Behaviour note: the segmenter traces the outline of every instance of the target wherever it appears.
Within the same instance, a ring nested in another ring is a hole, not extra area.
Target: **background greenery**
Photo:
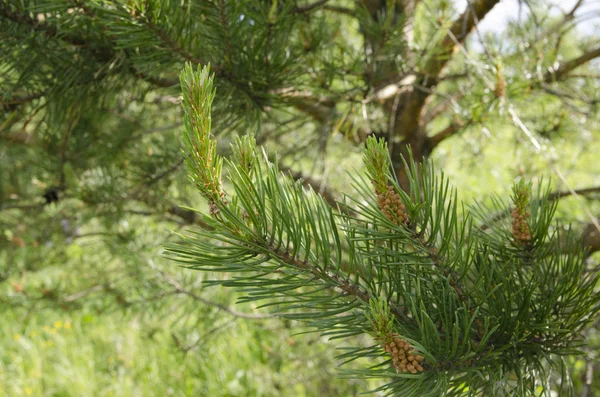
[[[10,396],[247,396],[352,396],[379,386],[376,382],[337,378],[336,342],[308,333],[302,324],[270,318],[267,310],[235,303],[237,296],[220,288],[205,288],[204,279],[212,276],[181,269],[161,256],[163,245],[200,220],[183,207],[206,209],[182,168],[180,93],[176,78],[185,60],[230,67],[229,74],[217,75],[217,96],[213,121],[225,153],[232,133],[253,131],[270,152],[278,152],[285,168],[328,196],[350,191],[349,172],[362,171],[360,144],[366,135],[387,130],[386,106],[364,101],[363,86],[379,88],[386,84],[366,75],[374,63],[363,64],[363,44],[382,32],[367,29],[363,19],[348,19],[343,10],[360,8],[352,1],[331,1],[307,15],[293,11],[314,2],[280,2],[277,19],[272,20],[271,2],[228,2],[226,19],[235,22],[242,10],[259,25],[274,26],[270,58],[258,57],[263,29],[253,32],[257,45],[246,47],[249,24],[229,32],[219,28],[222,19],[217,2],[182,2],[196,8],[191,12],[170,1],[0,1],[0,252],[0,394]],[[560,22],[563,15],[543,13],[549,2],[531,1],[535,16],[509,25],[502,34],[474,34],[466,44],[471,52],[463,57],[459,51],[447,69],[447,76],[467,74],[459,79],[449,78],[436,87],[439,93],[429,105],[431,111],[451,96],[453,106],[428,124],[425,135],[441,139],[429,156],[449,177],[467,204],[495,193],[508,197],[512,181],[522,175],[535,181],[543,175],[552,178],[554,190],[592,189],[560,199],[558,217],[581,233],[590,230],[590,215],[600,214],[599,190],[598,65],[594,60],[575,70],[581,76],[536,92],[525,76],[597,48],[598,36],[571,29],[581,20],[598,18],[597,11],[586,2],[560,35],[539,32]],[[438,33],[460,14],[448,1],[423,1],[415,16],[417,52],[423,54]],[[595,327],[589,331],[589,356],[572,359],[573,380],[579,392],[600,396],[600,335]],[[508,101],[495,99],[485,81],[495,83],[499,61],[503,66]],[[384,60],[404,51],[404,41],[399,38],[403,23],[390,30]],[[540,151],[509,112],[512,105],[542,147]],[[290,86],[301,92],[311,89],[310,97],[286,95]],[[590,269],[598,265],[598,253],[589,256]],[[46,197],[56,190],[59,201]]]

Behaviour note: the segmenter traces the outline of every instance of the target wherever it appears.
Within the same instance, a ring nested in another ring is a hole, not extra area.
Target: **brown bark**
[[[413,158],[417,161],[421,161],[427,157],[431,151],[443,139],[433,140],[426,136],[425,126],[422,120],[424,116],[423,110],[427,102],[428,97],[432,94],[432,90],[438,82],[442,71],[455,52],[457,43],[462,44],[473,29],[478,21],[482,20],[491,9],[497,4],[500,0],[474,0],[467,9],[452,25],[447,35],[437,44],[438,51],[429,58],[420,74],[412,90],[405,90],[400,96],[389,100],[385,107],[390,111],[393,128],[390,132],[391,139],[390,147],[392,162],[400,185],[403,189],[408,190],[408,179],[402,160],[411,150]],[[460,129],[452,129],[453,134]],[[442,136],[447,139],[447,133]]]

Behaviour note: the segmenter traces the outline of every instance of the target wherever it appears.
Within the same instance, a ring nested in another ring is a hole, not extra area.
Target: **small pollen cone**
[[[528,245],[531,241],[531,232],[527,219],[530,215],[526,208],[527,200],[527,196],[525,191],[520,191],[515,201],[515,206],[512,211],[511,215],[512,219],[512,233],[514,240],[517,245]]]
[[[398,373],[410,373],[415,374],[424,370],[421,364],[424,359],[424,357],[413,352],[410,345],[406,340],[402,339],[397,335],[393,335],[391,339],[387,342],[382,343],[383,350],[391,356],[393,365]]]
[[[405,206],[402,202],[399,194],[395,191],[394,186],[388,185],[386,191],[382,192],[378,190],[376,192],[378,205],[380,209],[388,219],[398,225],[401,224],[408,224],[409,218]]]

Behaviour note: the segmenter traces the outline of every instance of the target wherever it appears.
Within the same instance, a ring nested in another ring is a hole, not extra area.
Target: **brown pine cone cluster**
[[[396,224],[407,224],[409,220],[408,215],[406,212],[405,206],[402,202],[399,194],[395,191],[394,187],[390,185],[385,192],[377,191],[377,201],[379,207],[386,217]]]
[[[402,339],[397,336],[394,336],[391,342],[385,343],[382,345],[385,351],[391,356],[394,367],[398,373],[410,373],[415,374],[424,370],[421,364],[424,358],[423,356],[411,352],[411,347],[407,341]]]
[[[526,211],[522,211],[516,206],[511,213],[511,217],[513,218],[512,225],[512,232],[515,242],[520,245],[524,245],[528,244],[531,240],[531,235],[529,226],[526,219],[530,217],[530,213]]]

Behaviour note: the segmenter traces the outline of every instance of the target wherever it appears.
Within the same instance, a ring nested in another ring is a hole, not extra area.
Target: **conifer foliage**
[[[187,236],[167,249],[170,256],[188,268],[232,274],[212,283],[243,291],[245,301],[261,301],[281,316],[309,322],[318,331],[333,338],[346,338],[362,334],[371,335],[371,346],[349,346],[339,357],[346,362],[361,359],[365,369],[350,372],[346,375],[388,379],[382,389],[390,395],[412,396],[505,395],[531,396],[550,393],[550,379],[559,373],[561,393],[570,394],[570,384],[562,356],[576,354],[583,343],[581,331],[600,308],[600,297],[594,291],[599,275],[585,272],[583,250],[571,235],[562,236],[552,220],[556,205],[548,200],[548,190],[541,185],[533,195],[531,184],[517,183],[513,198],[496,198],[496,208],[464,207],[442,174],[436,173],[428,163],[417,164],[411,159],[406,160],[411,190],[404,192],[393,175],[386,143],[369,137],[363,152],[368,175],[355,178],[357,193],[348,197],[349,211],[339,211],[314,192],[305,189],[278,170],[277,162],[269,162],[266,155],[256,150],[253,137],[244,135],[233,143],[231,159],[223,158],[214,152],[215,142],[210,130],[210,108],[215,92],[208,67],[194,69],[188,63],[181,75],[185,120],[187,164],[191,179],[211,205],[210,215],[203,216],[209,228]]]
[[[509,180],[516,175],[512,159],[523,163],[523,176],[537,176],[540,167],[563,167],[592,147],[594,131],[600,131],[600,78],[596,62],[600,55],[597,34],[575,28],[598,15],[592,0],[580,0],[557,9],[550,0],[520,1],[523,12],[499,34],[480,31],[479,22],[495,18],[496,0],[0,0],[0,281],[11,296],[0,301],[6,308],[38,309],[40,300],[63,311],[106,294],[119,308],[170,301],[168,297],[187,296],[188,306],[178,306],[183,314],[203,299],[196,273],[154,265],[145,255],[165,243],[159,232],[192,225],[204,228],[169,248],[170,257],[192,268],[232,274],[212,283],[240,290],[248,302],[259,301],[280,316],[306,321],[323,334],[346,341],[351,346],[340,355],[341,362],[354,361],[350,377],[371,377],[386,381],[385,392],[397,395],[528,395],[570,386],[562,358],[582,346],[582,331],[598,310],[592,257],[585,270],[583,257],[600,251],[599,225],[593,216],[577,229],[584,234],[585,246],[552,222],[557,198],[599,194],[600,187],[585,185],[548,194],[546,185],[515,184],[512,197],[497,197],[494,206],[464,207],[446,180],[425,159],[463,145],[472,159],[497,142],[518,146],[514,157],[502,156],[497,165]],[[353,174],[356,190],[340,203],[326,159],[333,151],[356,150],[364,149],[365,175]],[[62,267],[66,257],[73,268],[71,285],[56,277],[46,285],[47,268]],[[257,143],[279,146],[279,160],[257,149]],[[208,205],[207,216],[190,210],[198,205],[196,189]],[[597,165],[576,167],[593,184]],[[186,181],[180,131],[183,123],[187,173],[193,183]],[[301,162],[320,156],[309,176]],[[34,273],[45,281],[24,283],[20,277]],[[228,307],[218,304],[203,309],[214,314]],[[78,266],[83,251],[95,259]],[[306,185],[319,186],[320,195],[306,189]],[[559,141],[562,149],[552,152],[552,143]],[[371,345],[356,345],[368,336]]]

